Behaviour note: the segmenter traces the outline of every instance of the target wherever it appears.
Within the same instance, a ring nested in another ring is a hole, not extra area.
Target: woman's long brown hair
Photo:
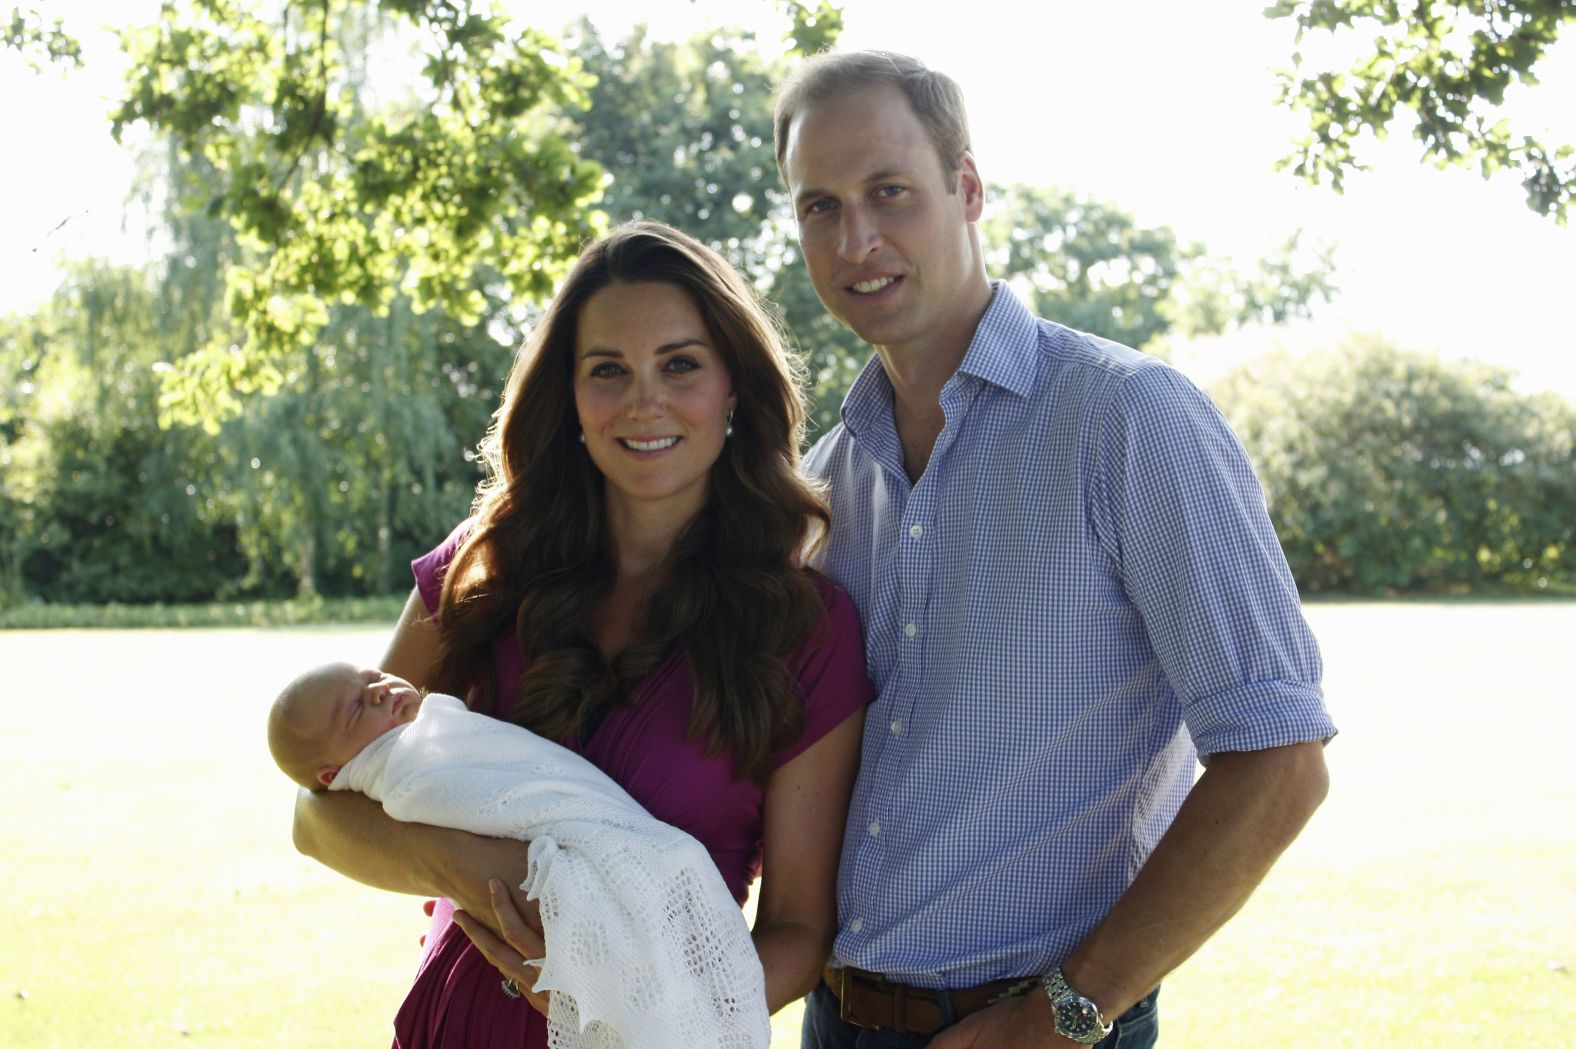
[[[597,711],[632,699],[632,688],[679,647],[696,689],[688,734],[706,741],[708,753],[733,752],[736,772],[764,782],[776,752],[797,740],[803,729],[802,699],[784,658],[809,638],[824,610],[819,592],[798,561],[809,536],[825,534],[826,506],[797,470],[805,409],[793,362],[772,320],[751,289],[724,258],[689,236],[659,223],[639,222],[618,227],[586,249],[513,366],[500,408],[482,448],[490,476],[478,491],[475,526],[448,569],[438,616],[441,642],[436,684],[487,711],[497,702],[491,645],[512,622],[527,665],[509,719],[550,739],[564,740]],[[572,389],[579,316],[591,295],[616,282],[661,282],[681,288],[694,300],[731,375],[737,400],[732,433],[710,472],[708,502],[678,538],[630,645],[609,663],[588,631],[590,615],[614,584],[601,475],[580,443]]]

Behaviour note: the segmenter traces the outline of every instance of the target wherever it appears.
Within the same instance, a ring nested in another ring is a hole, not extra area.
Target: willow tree
[[[576,153],[559,114],[584,104],[585,80],[576,61],[538,28],[517,28],[482,0],[285,1],[266,17],[240,0],[165,2],[157,23],[122,34],[132,68],[124,99],[112,117],[116,135],[138,122],[212,166],[218,181],[207,211],[232,225],[244,254],[226,273],[226,304],[238,330],[183,359],[169,378],[166,411],[171,419],[194,419],[211,426],[240,411],[239,395],[272,392],[304,377],[307,351],[318,342],[334,304],[359,305],[383,316],[402,294],[417,313],[436,308],[464,324],[482,322],[492,298],[543,300],[596,222],[601,171]],[[377,55],[413,57],[414,74],[401,85],[366,84],[365,66]]]

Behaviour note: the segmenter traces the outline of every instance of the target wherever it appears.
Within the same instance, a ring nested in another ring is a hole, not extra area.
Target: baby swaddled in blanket
[[[278,697],[269,716],[269,747],[282,770],[308,789],[356,790],[376,800],[395,819],[529,841],[529,873],[522,887],[538,903],[547,950],[534,991],[552,991],[548,1019],[551,1045],[591,1049],[710,1046],[765,1048],[770,1036],[762,970],[742,914],[704,847],[684,832],[656,820],[598,768],[578,755],[519,727],[468,711],[460,699],[435,693],[424,697],[407,682],[375,670],[340,663],[316,668],[298,677]]]

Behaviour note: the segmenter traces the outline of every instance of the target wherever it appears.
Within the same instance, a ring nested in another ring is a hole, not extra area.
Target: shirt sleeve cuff
[[[1200,762],[1207,766],[1211,757],[1219,752],[1260,750],[1318,740],[1327,744],[1338,731],[1325,709],[1321,690],[1316,686],[1299,682],[1281,680],[1245,683],[1193,702],[1185,714],[1185,719]]]

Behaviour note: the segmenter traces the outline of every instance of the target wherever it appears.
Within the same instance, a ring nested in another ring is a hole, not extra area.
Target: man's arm
[[[1113,1020],[1145,995],[1237,912],[1324,799],[1329,786],[1321,741],[1277,745],[1281,740],[1333,732],[1321,708],[1313,709],[1319,672],[1318,652],[1301,614],[1295,590],[1247,456],[1214,405],[1178,372],[1155,365],[1136,372],[1120,386],[1107,411],[1092,499],[1094,527],[1144,622],[1154,650],[1177,696],[1220,698],[1251,682],[1285,683],[1281,724],[1252,724],[1252,710],[1191,710],[1183,715],[1195,744],[1215,753],[1133,883],[1061,966],[1068,982]],[[971,1046],[1065,1046],[1075,1044],[1054,1036],[1048,997],[1037,992],[969,1018],[931,1044],[943,1049]]]
[[[1070,984],[1098,1004],[1106,1020],[1113,1020],[1145,995],[1237,912],[1324,799],[1329,785],[1321,742],[1310,742],[1264,750],[1216,753],[1136,879],[1108,914],[1070,954],[1062,968]],[[1038,990],[980,1012],[939,1035],[931,1044],[934,1049],[1049,1047],[1075,1044],[1055,1037],[1048,998]]]

